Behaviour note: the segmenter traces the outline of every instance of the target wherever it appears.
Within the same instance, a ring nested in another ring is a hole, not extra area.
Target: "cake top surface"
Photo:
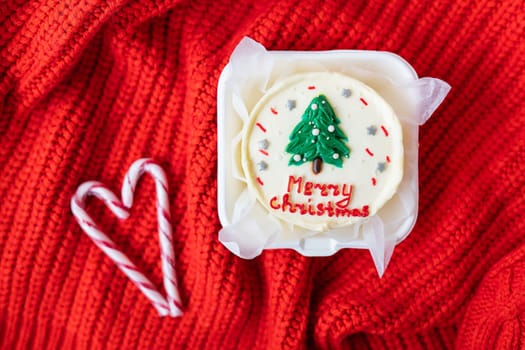
[[[292,76],[274,85],[257,103],[243,129],[241,163],[250,191],[256,194],[258,201],[272,214],[288,223],[316,231],[353,224],[373,215],[394,195],[403,175],[403,142],[401,126],[393,110],[387,102],[371,88],[359,81],[339,73],[310,73]]]

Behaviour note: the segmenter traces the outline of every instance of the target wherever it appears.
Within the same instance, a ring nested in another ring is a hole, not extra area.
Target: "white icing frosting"
[[[401,126],[393,110],[387,102],[371,88],[359,81],[339,73],[309,73],[290,77],[272,87],[255,106],[243,130],[241,162],[249,190],[254,192],[259,202],[273,215],[294,225],[317,231],[322,231],[355,223],[375,214],[395,193],[403,175],[403,143]],[[320,131],[318,126],[312,126],[311,133],[314,137],[326,137],[326,133],[334,133],[338,127],[347,138],[344,142],[350,151],[349,157],[333,151],[332,158],[342,160],[341,168],[323,161],[321,173],[314,174],[310,160],[298,165],[289,164],[292,160],[300,162],[302,154],[289,154],[286,150],[292,132],[308,107],[317,112],[323,110],[311,100],[324,94],[341,124],[327,126],[326,130]],[[261,148],[262,142],[266,147]]]

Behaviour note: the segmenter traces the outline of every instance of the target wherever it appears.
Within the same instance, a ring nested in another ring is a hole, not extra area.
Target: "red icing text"
[[[287,189],[287,193],[281,196],[275,196],[271,198],[269,204],[272,209],[284,212],[296,213],[303,215],[337,217],[368,217],[370,208],[366,205],[361,208],[349,208],[351,202],[353,186],[350,184],[332,184],[316,183],[309,181],[305,181],[303,177],[289,176]],[[319,203],[314,203],[312,198],[308,198],[301,202],[295,201],[291,198],[294,193],[303,197],[310,197],[317,194],[323,197],[336,198],[333,200],[329,200]]]

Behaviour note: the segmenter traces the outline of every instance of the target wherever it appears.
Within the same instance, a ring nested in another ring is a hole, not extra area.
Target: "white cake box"
[[[305,256],[329,256],[344,248],[361,248],[370,249],[379,272],[383,273],[395,245],[407,237],[416,222],[418,207],[418,127],[425,122],[444,99],[450,88],[444,81],[431,78],[419,79],[413,68],[403,58],[388,52],[347,50],[312,52],[286,51],[267,51],[258,43],[246,38],[238,46],[221,74],[218,85],[217,110],[218,135],[218,215],[223,228],[219,235],[220,241],[235,254],[244,258],[252,258],[260,254],[263,249],[293,249]],[[323,231],[310,230],[291,225],[276,217],[259,203],[249,191],[239,159],[240,155],[241,133],[251,111],[267,90],[284,79],[298,74],[316,72],[337,72],[359,80],[373,89],[392,107],[401,124],[403,136],[404,161],[403,177],[396,193],[376,214],[359,223]]]

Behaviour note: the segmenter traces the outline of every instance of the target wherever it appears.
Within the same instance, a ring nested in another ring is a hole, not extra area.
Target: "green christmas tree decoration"
[[[288,164],[297,166],[307,162],[312,162],[312,170],[315,175],[322,171],[322,164],[327,163],[342,168],[343,158],[348,158],[350,154],[350,150],[344,141],[348,141],[347,137],[339,127],[340,121],[337,117],[332,107],[324,95],[320,95],[312,99],[302,116],[300,121],[294,128],[289,137],[290,141],[286,148],[286,152],[292,154]]]

